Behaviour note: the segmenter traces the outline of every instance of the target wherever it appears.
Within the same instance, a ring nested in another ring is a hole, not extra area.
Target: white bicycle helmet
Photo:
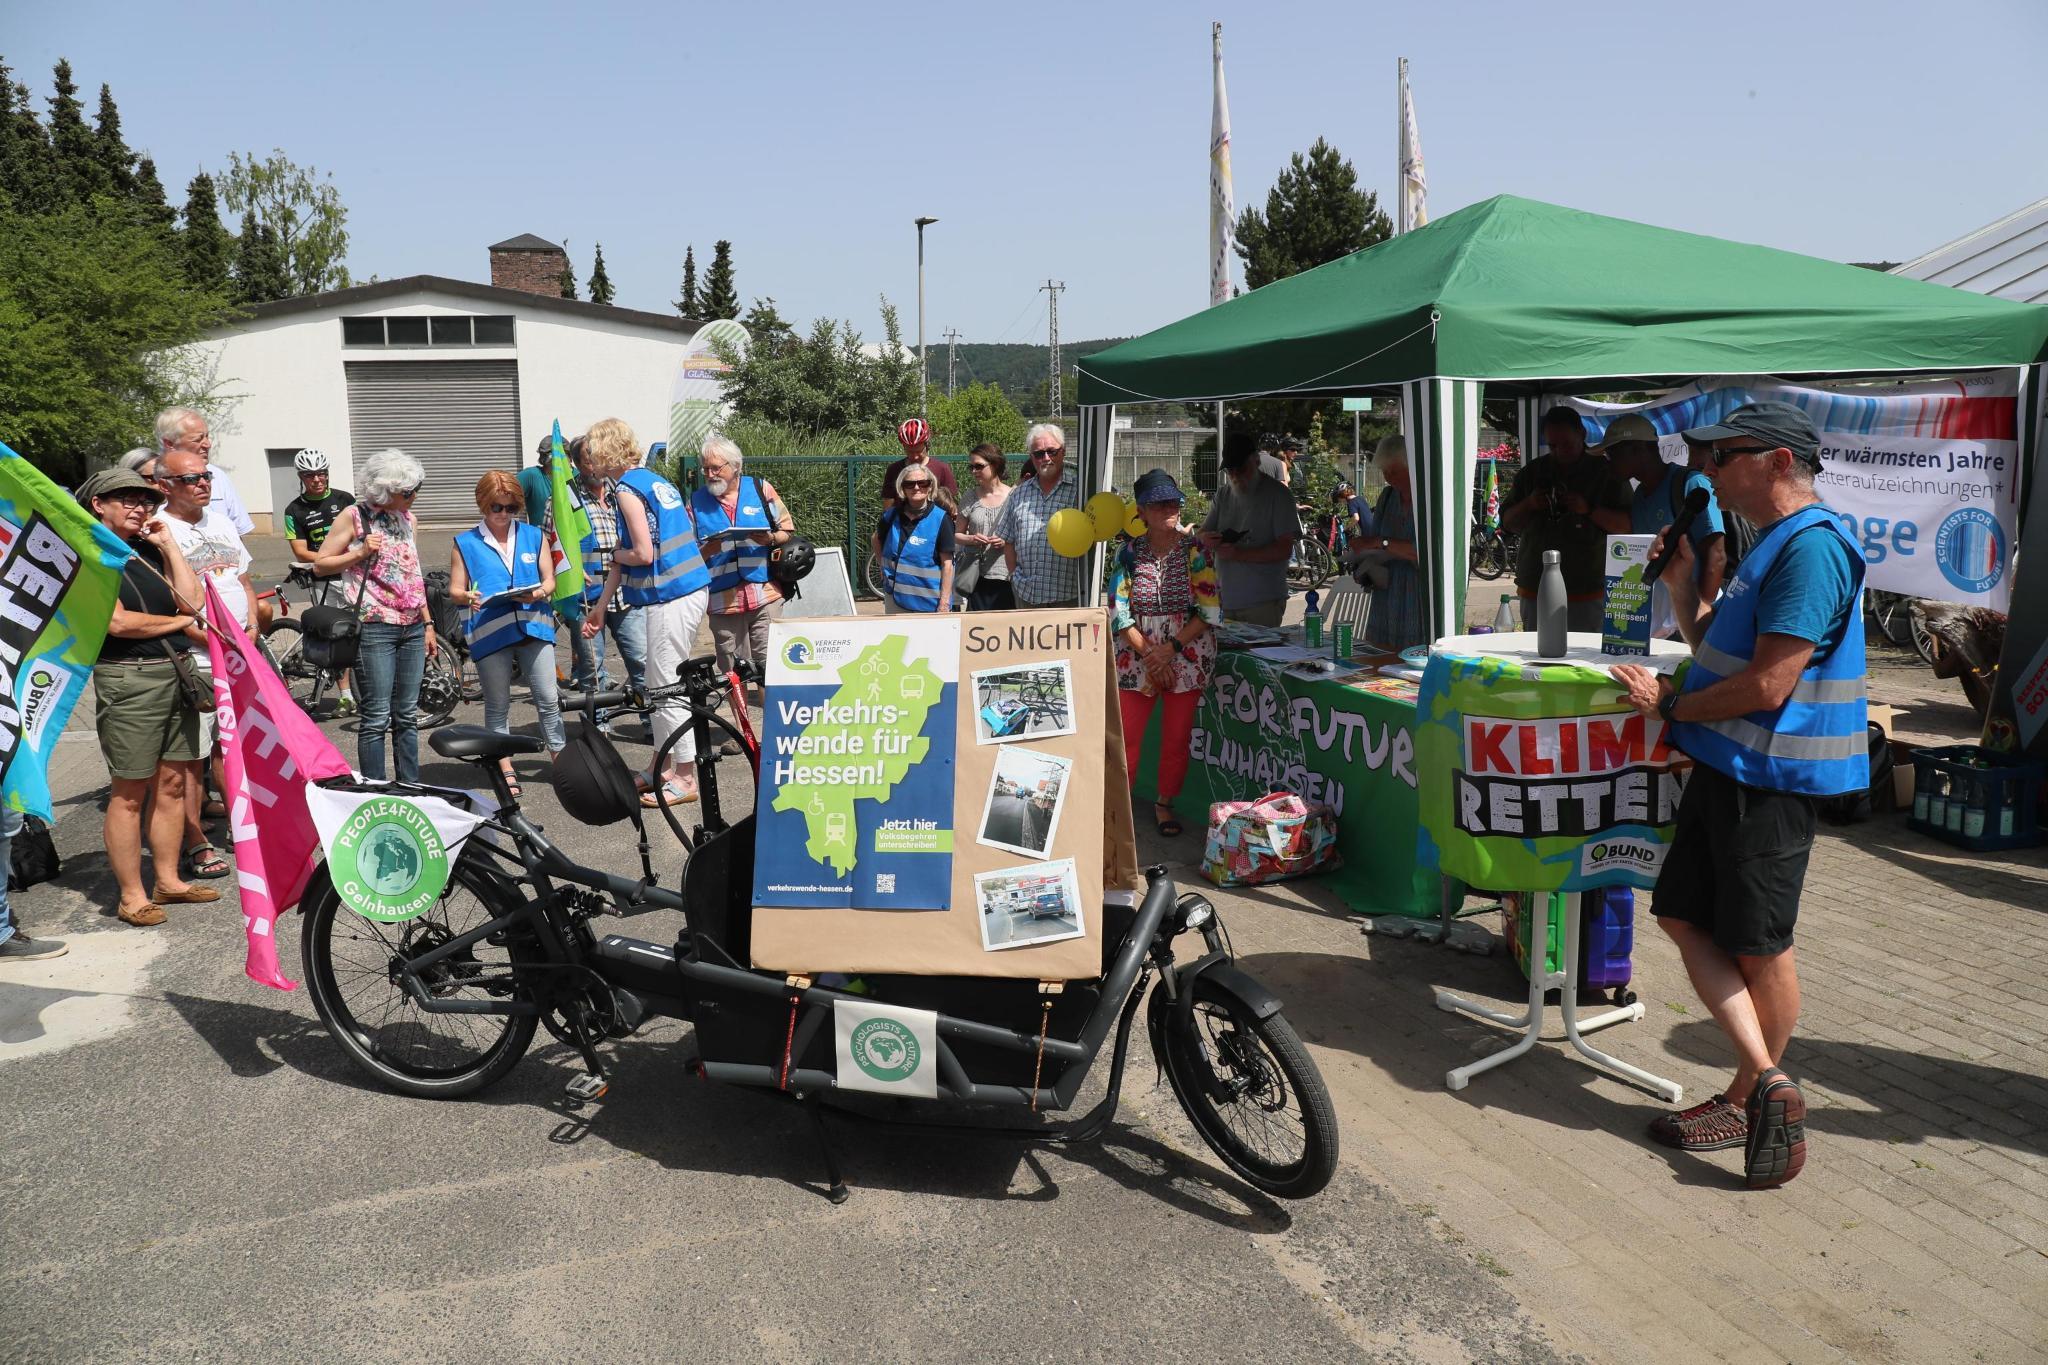
[[[323,452],[316,448],[307,448],[300,451],[294,461],[296,470],[301,473],[323,473],[329,471],[329,463]]]

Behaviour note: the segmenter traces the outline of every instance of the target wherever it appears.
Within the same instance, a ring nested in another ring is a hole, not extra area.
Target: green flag
[[[557,420],[554,424],[549,470],[552,524],[556,541],[554,604],[558,607],[580,603],[585,589],[585,577],[582,566],[582,542],[591,530],[587,512],[574,484],[573,474]]]

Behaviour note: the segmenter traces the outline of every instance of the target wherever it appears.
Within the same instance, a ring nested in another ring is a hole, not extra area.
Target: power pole
[[[1063,282],[1057,282],[1050,279],[1040,289],[1049,294],[1049,333],[1050,367],[1049,394],[1052,416],[1056,417],[1063,411],[1062,386],[1062,374],[1057,317],[1057,297],[1066,287]]]
[[[949,327],[944,334],[947,342],[947,374],[946,391],[948,399],[954,398],[955,392],[955,345],[960,334],[956,329]]]

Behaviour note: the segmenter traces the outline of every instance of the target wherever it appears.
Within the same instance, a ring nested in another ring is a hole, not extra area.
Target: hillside
[[[962,387],[974,382],[997,384],[1020,408],[1029,408],[1048,376],[1048,347],[1042,344],[1003,343],[997,344],[960,342],[955,349],[955,383]],[[1077,359],[1111,347],[1126,338],[1114,338],[1062,343],[1062,357],[1067,387],[1074,383],[1073,366]],[[927,341],[931,383],[942,389],[946,381],[946,352],[944,343]],[[1070,407],[1074,398],[1070,386],[1066,397]]]

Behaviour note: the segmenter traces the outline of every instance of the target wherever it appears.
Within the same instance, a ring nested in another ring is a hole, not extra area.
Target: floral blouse
[[[1191,644],[1178,646],[1173,662],[1172,693],[1205,689],[1213,672],[1216,656],[1215,628],[1222,623],[1217,574],[1207,554],[1192,536],[1185,535],[1163,555],[1155,555],[1145,537],[1128,540],[1117,553],[1110,580],[1116,648],[1115,655],[1119,689],[1129,691],[1149,691],[1141,656],[1125,642],[1122,633],[1134,626],[1152,640],[1170,638],[1195,616],[1210,626]]]
[[[411,513],[395,514],[359,504],[350,510],[359,517],[353,540],[359,540],[371,530],[385,534],[385,548],[373,559],[349,568],[343,577],[345,600],[353,606],[360,598],[360,617],[365,621],[408,626],[423,620],[426,596],[416,537],[416,521]]]

